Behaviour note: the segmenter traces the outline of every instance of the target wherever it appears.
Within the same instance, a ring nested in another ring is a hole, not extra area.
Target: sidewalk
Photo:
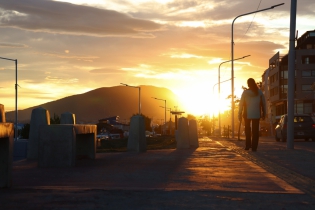
[[[314,170],[314,160],[315,152],[295,150],[294,151],[282,150],[270,143],[266,143],[262,140],[256,153],[243,150],[243,141],[220,138],[206,138],[199,138],[200,147],[196,149],[172,150],[149,150],[144,153],[97,153],[97,160],[79,160],[75,168],[37,168],[37,163],[33,161],[22,160],[14,163],[13,172],[13,188],[0,190],[0,205],[5,209],[145,209],[315,209]],[[293,159],[297,160],[301,155],[305,157],[304,164],[300,165],[298,161],[288,161]]]

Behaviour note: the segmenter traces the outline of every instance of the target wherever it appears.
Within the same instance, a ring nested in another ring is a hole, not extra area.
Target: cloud
[[[65,79],[58,77],[48,76],[44,79],[46,80],[53,83],[59,83],[66,84],[77,83],[78,81],[78,79],[77,78]]]
[[[0,43],[0,47],[3,48],[27,48],[28,46],[23,44],[19,44],[5,43]]]
[[[5,0],[0,0],[0,8],[2,8],[0,19],[0,26],[5,27],[12,27],[35,31],[54,33],[100,36],[118,36],[147,37],[151,38],[153,36],[149,32],[161,30],[161,25],[148,20],[143,20],[134,18],[125,14],[120,13],[113,10],[108,10],[62,2],[57,2],[45,0],[22,0],[24,1],[14,0],[7,1]]]
[[[99,74],[118,74],[123,73],[126,71],[112,69],[102,68],[100,69],[94,69],[89,71],[90,73]]]
[[[91,62],[95,59],[100,58],[97,56],[84,56],[72,55],[68,55],[68,53],[64,54],[52,53],[41,53],[42,55],[47,56],[55,57],[65,59],[73,59],[82,61],[86,61]]]

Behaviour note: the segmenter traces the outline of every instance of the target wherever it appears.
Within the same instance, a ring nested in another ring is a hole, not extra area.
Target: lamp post
[[[279,6],[284,5],[284,3],[279,4],[275,5],[274,5],[268,8],[263,9],[247,13],[242,14],[234,18],[233,22],[232,20],[231,37],[231,80],[231,89],[232,93],[231,102],[231,121],[232,125],[231,126],[232,134],[232,138],[234,138],[234,40],[233,36],[234,24],[235,20],[240,17],[256,13],[272,9]]]
[[[141,87],[139,86],[131,86],[127,84],[121,83],[119,84],[129,87],[138,88],[139,90],[139,112],[138,112],[140,116],[141,114],[141,100],[140,102],[141,94]]]
[[[219,100],[220,102],[220,82],[221,84],[220,79],[220,68],[222,64],[232,61],[232,60],[227,60],[229,61],[225,61],[221,63],[220,64],[218,70],[218,84],[217,82],[218,86],[218,90]],[[219,132],[221,136],[221,124],[220,113],[220,109],[219,112],[218,118],[219,124]],[[237,60],[243,59],[250,56],[251,55],[247,55],[236,59],[233,60]],[[226,81],[228,81],[227,79]]]
[[[171,113],[172,109],[167,107],[166,106],[167,111],[170,111],[170,122],[171,120]],[[164,106],[160,106],[162,108],[166,108]]]
[[[219,93],[220,94],[220,83],[222,83],[232,80],[230,79],[226,80],[225,80],[221,82],[217,83],[213,86],[213,95],[214,93],[214,89],[215,85],[218,85],[219,91]],[[219,112],[218,116],[219,120],[219,134],[221,137],[221,129],[220,114],[220,105],[219,108]],[[214,118],[214,112],[213,114],[213,120]],[[220,99],[220,95],[219,96],[219,100]]]
[[[15,135],[14,137],[16,142],[18,135],[18,117],[17,98],[18,94],[17,87],[18,89],[17,78],[17,59],[12,59],[1,57],[0,58],[1,59],[13,61],[15,62]]]
[[[170,111],[169,116],[170,114],[169,127],[169,134],[171,134],[171,110],[172,112],[171,108],[167,108],[167,107],[160,106],[161,108],[165,108],[168,110],[166,111]]]
[[[166,134],[166,100],[165,99],[161,99],[153,97],[152,98],[157,100],[161,100],[165,102],[165,107],[164,105],[165,109],[165,113],[164,124],[164,134]]]
[[[288,66],[288,84],[287,105],[288,123],[287,128],[287,149],[294,149],[294,104],[295,82],[295,40],[296,20],[297,0],[291,0],[290,19],[290,28],[289,45]]]

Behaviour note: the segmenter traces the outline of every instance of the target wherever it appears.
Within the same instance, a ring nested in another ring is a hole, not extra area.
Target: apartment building
[[[295,113],[315,114],[315,30],[313,31],[308,31],[296,40],[295,71],[295,82],[294,109]],[[281,56],[279,52],[278,52],[269,59],[269,67],[262,76],[262,89],[266,97],[267,107],[267,115],[266,122],[273,124],[278,120],[281,115],[287,113],[287,104],[288,82],[288,54]]]

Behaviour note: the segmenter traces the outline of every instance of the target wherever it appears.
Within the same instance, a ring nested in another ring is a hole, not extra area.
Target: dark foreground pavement
[[[205,137],[199,139],[200,147],[196,149],[190,149],[176,150],[172,149],[162,150],[149,150],[144,153],[97,153],[97,160],[78,160],[75,168],[38,168],[36,162],[24,160],[14,162],[13,173],[13,188],[0,190],[0,209],[282,209],[315,209],[315,142],[305,142],[303,146],[297,145],[295,150],[287,150],[284,142],[276,142],[267,138],[261,138],[257,152],[243,150],[244,141]]]

